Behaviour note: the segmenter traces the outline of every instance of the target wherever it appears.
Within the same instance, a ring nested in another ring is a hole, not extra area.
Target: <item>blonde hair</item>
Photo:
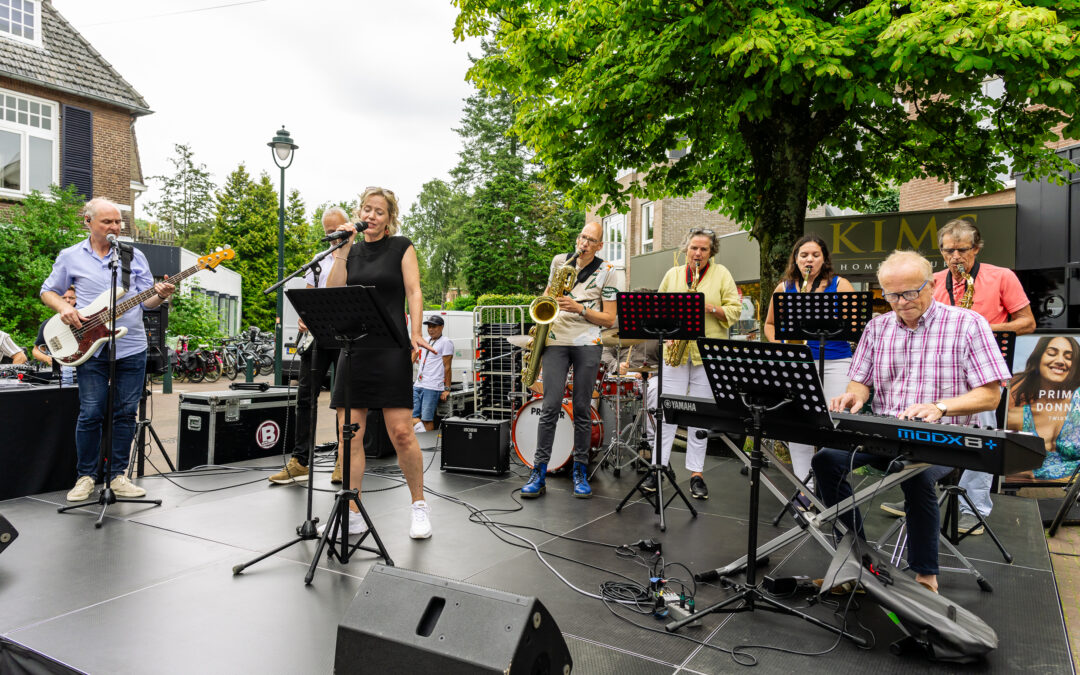
[[[399,227],[399,209],[397,199],[393,191],[385,188],[374,186],[368,186],[362,193],[360,199],[359,206],[353,215],[359,220],[362,208],[367,200],[372,196],[381,196],[387,201],[389,221],[387,228],[387,235],[392,236],[397,234]]]
[[[904,264],[914,264],[919,267],[923,275],[925,281],[931,282],[933,279],[933,266],[927,259],[917,252],[909,250],[896,250],[887,257],[879,266],[877,272],[877,278],[880,284],[881,277],[887,267],[891,267]]]

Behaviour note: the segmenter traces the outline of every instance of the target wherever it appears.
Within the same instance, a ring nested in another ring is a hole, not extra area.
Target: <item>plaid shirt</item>
[[[849,379],[873,388],[873,413],[897,416],[912,404],[928,403],[961,395],[991,382],[1007,382],[1010,374],[986,320],[974,312],[933,301],[914,330],[907,327],[893,311],[877,317],[868,323],[853,357],[849,372]],[[941,422],[967,426],[978,420],[976,415],[943,417]]]

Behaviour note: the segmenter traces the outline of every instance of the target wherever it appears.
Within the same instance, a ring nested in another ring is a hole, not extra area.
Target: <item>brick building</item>
[[[732,233],[741,229],[738,224],[717,211],[705,209],[705,205],[711,195],[705,191],[700,191],[689,197],[667,197],[655,200],[643,200],[632,196],[626,212],[601,216],[597,214],[598,207],[592,207],[587,211],[586,222],[598,221],[603,224],[605,245],[599,257],[611,261],[624,270],[628,280],[633,257],[676,248],[680,245],[687,231],[694,227],[713,229],[720,234]],[[619,177],[618,181],[624,188],[639,177],[639,173],[628,171]]]
[[[22,199],[34,189],[47,193],[50,184],[75,185],[83,197],[103,196],[119,204],[125,221],[125,233],[131,233],[133,201],[144,188],[134,127],[137,118],[152,112],[140,94],[62,17],[49,0],[23,0],[5,7],[10,15],[0,18],[0,208]]]

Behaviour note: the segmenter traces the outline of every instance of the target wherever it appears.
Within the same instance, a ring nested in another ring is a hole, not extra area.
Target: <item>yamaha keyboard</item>
[[[1031,433],[905,420],[886,416],[830,412],[835,428],[808,429],[804,426],[786,423],[782,418],[769,420],[766,429],[767,438],[850,450],[862,445],[861,450],[887,458],[896,458],[985,472],[1000,475],[1009,475],[1041,466],[1045,457],[1045,445],[1041,438]],[[748,425],[730,416],[721,416],[714,401],[695,397],[667,395],[660,398],[665,421],[682,426],[703,428],[716,432],[744,434]]]

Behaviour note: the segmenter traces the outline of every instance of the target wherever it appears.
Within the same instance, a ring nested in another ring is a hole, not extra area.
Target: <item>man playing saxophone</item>
[[[709,338],[728,338],[728,327],[740,316],[742,308],[738,291],[730,272],[724,267],[712,261],[719,248],[715,232],[709,229],[695,228],[689,231],[683,245],[686,255],[687,264],[669,269],[658,288],[659,292],[686,292],[692,289],[705,295],[705,336]],[[679,341],[668,341],[664,348],[665,363],[662,384],[655,378],[650,379],[650,387],[661,385],[664,395],[686,395],[711,399],[712,395],[696,342],[680,346]],[[688,429],[685,466],[691,472],[690,487],[692,496],[698,499],[708,499],[708,489],[702,476],[707,439],[697,437],[694,429]],[[661,463],[669,464],[676,427],[663,422],[662,428]],[[651,474],[640,487],[647,491],[656,491],[655,474]]]
[[[540,352],[534,348],[530,358],[541,358],[544,389],[543,405],[538,425],[534,465],[528,481],[521,489],[522,498],[535,498],[545,494],[547,465],[550,458],[568,371],[572,365],[576,384],[573,393],[574,444],[572,473],[574,497],[589,498],[592,493],[586,477],[591,435],[590,407],[592,390],[602,354],[600,329],[613,326],[616,318],[616,293],[624,288],[614,265],[596,257],[603,244],[603,231],[600,223],[592,222],[585,225],[577,239],[577,257],[572,263],[577,268],[577,276],[568,283],[569,291],[555,294],[559,312],[548,326],[545,344]],[[559,277],[559,271],[574,254],[561,254],[554,257],[545,296],[553,295],[550,279]]]
[[[1036,324],[1028,299],[1016,275],[1012,270],[977,261],[977,257],[984,246],[980,231],[969,220],[955,219],[946,223],[938,233],[939,248],[947,268],[935,273],[933,299],[941,303],[968,308],[986,319],[992,331],[1010,331],[1020,335],[1034,332]],[[989,473],[965,471],[958,484],[967,490],[969,496],[984,519],[989,515],[993,506],[990,497],[992,477]],[[961,500],[958,530],[975,535],[982,534],[984,529],[965,501]],[[881,508],[889,514],[899,516],[904,515],[904,503],[882,503]],[[982,413],[979,425],[996,429],[996,413],[992,410]]]

